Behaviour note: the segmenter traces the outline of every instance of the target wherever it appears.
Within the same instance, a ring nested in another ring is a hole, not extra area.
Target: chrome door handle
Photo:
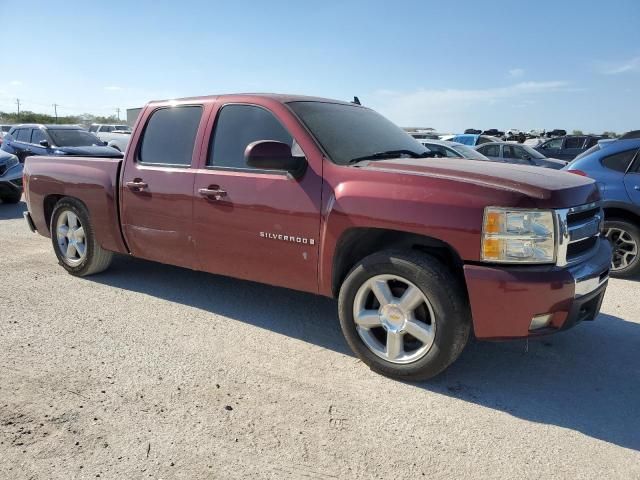
[[[144,182],[136,180],[132,181],[130,181],[126,182],[126,185],[130,190],[135,191],[140,191],[144,189],[148,188],[148,184]]]
[[[206,197],[210,199],[220,200],[224,197],[227,196],[227,192],[223,190],[216,186],[211,186],[207,188],[200,188],[198,191],[200,195]]]

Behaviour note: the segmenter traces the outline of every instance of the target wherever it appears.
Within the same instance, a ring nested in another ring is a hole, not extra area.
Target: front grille
[[[586,257],[595,250],[602,226],[603,214],[599,205],[594,203],[558,211],[560,230],[558,261],[558,265],[565,265],[577,262]]]

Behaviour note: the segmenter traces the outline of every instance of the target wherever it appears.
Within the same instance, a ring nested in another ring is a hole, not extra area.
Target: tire
[[[605,235],[612,244],[613,254],[610,275],[617,278],[628,278],[640,274],[640,229],[637,225],[630,222],[625,219],[612,218],[605,220],[604,230]]]
[[[9,195],[1,197],[0,199],[3,203],[10,204],[15,204],[21,201],[22,194],[20,193],[17,194]]]
[[[471,317],[466,292],[460,281],[438,260],[428,255],[407,251],[385,251],[368,256],[350,271],[340,289],[338,305],[341,328],[348,344],[356,355],[375,372],[397,379],[416,381],[432,378],[444,370],[458,358],[467,343],[471,329]],[[378,300],[378,294],[367,290],[371,286],[386,284],[392,296],[386,307]],[[410,313],[398,297],[408,292],[413,286],[419,290],[412,290],[414,301],[409,304],[420,305]],[[400,350],[389,343],[389,334],[394,340],[401,336],[402,354],[393,357]],[[368,326],[380,322],[381,326]]]
[[[97,243],[88,212],[85,206],[79,201],[66,196],[57,203],[52,214],[50,226],[51,238],[54,251],[60,263],[67,271],[73,275],[82,277],[101,272],[107,269],[112,261],[113,253],[104,249]],[[64,236],[60,233],[65,231],[69,234]],[[75,245],[69,250],[69,243]],[[76,227],[72,227],[72,223],[76,223]],[[82,235],[80,235],[79,229],[82,229]],[[76,221],[71,220],[75,217]]]

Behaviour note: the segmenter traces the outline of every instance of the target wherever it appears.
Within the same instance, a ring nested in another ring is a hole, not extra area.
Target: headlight
[[[556,258],[554,213],[549,210],[525,210],[490,207],[486,207],[484,214],[481,257],[483,261],[503,263],[554,263]]]

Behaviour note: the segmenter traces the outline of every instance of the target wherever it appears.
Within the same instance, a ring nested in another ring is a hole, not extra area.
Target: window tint
[[[148,122],[143,135],[139,156],[139,162],[168,165],[182,165],[187,166],[191,164],[195,140],[202,113],[202,108],[198,106],[176,106],[178,107],[162,108],[155,111]]]
[[[95,132],[97,131],[99,127],[96,125],[92,125],[91,127],[90,125],[89,132]]]
[[[101,133],[109,133],[113,131],[114,130],[113,126],[107,126],[105,125],[101,127],[100,130]]]
[[[617,153],[604,157],[601,161],[602,165],[607,168],[621,172],[625,172],[628,168],[629,164],[636,154],[636,149]]]
[[[533,163],[528,159],[527,153],[521,148],[517,146],[506,145],[502,148],[504,148],[504,158],[510,158],[516,160],[516,163],[520,164],[529,165]]]
[[[31,139],[31,143],[35,144],[39,144],[39,142],[43,140],[47,140],[46,136],[45,135],[40,129],[36,128],[32,131]]]
[[[31,130],[30,128],[22,128],[17,131],[17,135],[14,135],[17,141],[22,142],[28,143],[30,142]]]
[[[498,145],[486,145],[479,149],[479,150],[483,155],[491,157],[500,157],[500,146]]]
[[[557,138],[551,140],[544,144],[543,144],[542,148],[547,149],[561,149],[562,147],[563,138]]]
[[[490,143],[494,141],[493,139],[484,136],[480,136],[479,138],[478,136],[477,145],[478,145],[486,143]]]
[[[567,149],[578,148],[582,148],[585,138],[583,137],[568,137],[567,139],[566,137],[565,147],[563,148]]]
[[[587,139],[587,143],[585,146],[585,148],[589,148],[597,144],[597,139],[593,137],[591,137]]]
[[[282,142],[292,146],[293,142],[292,136],[288,133],[272,113],[260,107],[247,105],[228,105],[223,107],[218,115],[215,128],[215,133],[212,138],[212,147],[209,152],[208,165],[238,168],[252,168],[246,165],[244,154],[246,148],[250,143],[261,140],[270,140]]]

